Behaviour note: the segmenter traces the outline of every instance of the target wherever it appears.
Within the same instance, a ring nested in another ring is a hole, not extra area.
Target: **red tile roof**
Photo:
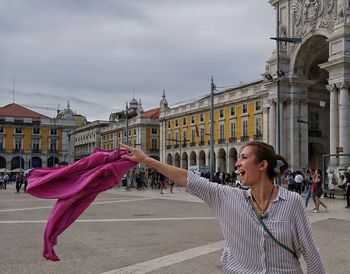
[[[13,103],[12,103],[0,108],[0,117],[12,117],[31,118],[37,118],[35,119],[42,118],[47,119],[51,117],[49,117],[44,115],[33,111],[20,105]]]
[[[159,118],[160,108],[160,107],[146,111],[143,113],[143,117],[150,118]]]

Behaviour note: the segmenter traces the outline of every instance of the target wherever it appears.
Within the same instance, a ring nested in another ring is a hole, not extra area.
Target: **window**
[[[191,134],[191,142],[194,143],[195,142],[196,134],[196,130],[194,129],[192,129]]]
[[[0,138],[0,150],[3,150],[4,148],[4,138]]]
[[[40,143],[40,139],[35,138],[37,139],[32,139],[32,150],[39,150]]]
[[[260,111],[261,109],[261,101],[256,101],[255,104],[255,111]]]
[[[200,122],[204,122],[204,114],[202,112],[200,115]]]
[[[242,109],[242,113],[245,114],[248,112],[248,108],[247,104],[243,104]]]
[[[0,133],[4,133],[4,127],[2,126],[0,126]]]
[[[204,133],[204,128],[201,128],[200,131],[200,141],[203,142],[204,142],[205,132]]]
[[[118,139],[122,138],[121,137],[121,131],[118,131]]]
[[[128,135],[131,136],[132,131],[130,130],[128,130]]]
[[[157,135],[158,133],[158,128],[152,128],[151,132],[153,135]]]
[[[167,125],[168,123],[168,128],[171,128],[171,122],[169,120],[168,122]]]
[[[235,116],[236,114],[236,107],[234,106],[233,105],[230,109],[230,114],[231,116]]]
[[[157,150],[158,148],[158,140],[156,138],[152,138],[151,141],[151,149],[153,150]]]
[[[123,136],[126,137],[126,130],[123,131]]]
[[[18,150],[22,149],[22,138],[15,138],[15,149]]]
[[[178,127],[178,120],[176,118],[175,122],[175,126]]]
[[[22,134],[22,128],[20,127],[16,127],[15,130],[15,134]]]
[[[187,133],[185,129],[183,132],[183,142],[186,143],[187,137]]]
[[[219,113],[220,117],[220,118],[224,118],[224,109],[220,109]]]
[[[168,132],[168,133],[167,137],[168,135],[167,140],[167,144],[170,145],[172,144],[172,136],[171,132]]]
[[[319,130],[319,114],[316,112],[310,112],[310,130]]]
[[[57,129],[55,128],[51,128],[50,131],[50,135],[57,135]]]
[[[225,132],[224,128],[224,124],[220,124],[220,128],[219,133],[220,137],[219,135],[219,139],[223,140],[224,138],[224,132]]]
[[[51,138],[50,141],[50,149],[53,153],[54,152],[56,151],[57,143],[55,138]]]
[[[175,138],[176,144],[178,142],[179,138],[179,134],[177,131],[175,134]]]
[[[256,118],[255,121],[255,134],[257,135],[261,135],[262,131],[261,133],[261,118],[259,117],[260,118]]]
[[[235,122],[231,122],[230,127],[231,127],[230,130],[230,136],[231,138],[235,138],[236,134],[236,124]]]
[[[195,116],[191,116],[191,123],[194,124],[195,122]]]
[[[136,128],[134,128],[134,135],[138,134],[137,133]]]
[[[183,118],[183,124],[185,127],[186,123],[186,118]]]
[[[243,120],[242,123],[243,132],[243,136],[246,137],[248,136],[248,122],[247,120]]]

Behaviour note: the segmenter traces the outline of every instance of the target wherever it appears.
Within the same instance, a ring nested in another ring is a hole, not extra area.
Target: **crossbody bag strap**
[[[283,248],[289,252],[297,259],[298,259],[297,254],[291,249],[276,239],[272,233],[267,227],[266,225],[260,217],[258,215],[258,219],[261,224],[263,227],[265,231],[271,238],[273,240],[279,245]]]

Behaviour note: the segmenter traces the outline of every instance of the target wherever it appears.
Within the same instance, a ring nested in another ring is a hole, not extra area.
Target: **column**
[[[285,151],[284,152],[285,142],[285,138],[286,134],[285,133],[285,129],[284,125],[286,121],[284,119],[284,98],[281,97],[280,100],[280,120],[280,132],[277,134],[280,134],[280,150],[279,154],[282,155],[284,155]]]
[[[269,143],[274,147],[276,147],[276,103],[275,101],[271,99],[270,101],[269,120]]]
[[[330,154],[334,154],[336,153],[336,149],[339,145],[339,122],[338,101],[338,93],[337,89],[335,85],[327,85],[327,89],[329,90],[330,94]],[[334,167],[335,167],[337,162],[337,158],[335,157],[330,157],[330,161],[329,166]]]
[[[349,120],[350,120],[349,97],[349,83],[340,83],[340,84],[336,86],[340,89],[339,94],[339,146],[344,148],[342,153],[346,154],[350,154],[350,124]],[[339,158],[340,162],[340,167],[347,167],[350,163],[349,157],[341,157]]]

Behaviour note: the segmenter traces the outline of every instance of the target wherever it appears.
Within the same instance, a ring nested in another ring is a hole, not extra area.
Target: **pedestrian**
[[[19,193],[22,186],[22,177],[20,173],[17,173],[16,176],[16,180],[15,178],[16,184],[16,192]]]
[[[348,167],[346,172],[344,173],[345,183],[346,197],[347,203],[346,208],[350,208],[350,167]]]
[[[7,185],[9,181],[9,175],[6,173],[4,176],[3,180],[4,188],[5,189],[7,189]]]
[[[320,205],[322,205],[325,209],[327,212],[327,206],[321,201],[321,197],[323,193],[323,191],[322,180],[320,171],[316,169],[315,172],[314,176],[314,180],[312,192],[315,198],[316,203],[316,207],[313,212],[318,214]]]
[[[286,177],[286,182],[288,186],[288,190],[290,191],[294,191],[295,189],[295,184],[293,175],[291,171],[288,171]]]
[[[213,182],[220,184],[222,183],[221,179],[220,178],[220,172],[216,172],[214,176],[213,177]]]
[[[276,154],[272,146],[262,142],[252,141],[243,146],[236,164],[242,183],[249,189],[241,189],[219,184],[214,184],[203,178],[193,173],[183,169],[168,165],[148,156],[140,150],[121,144],[121,148],[129,150],[131,154],[122,156],[124,158],[154,168],[171,179],[186,187],[188,192],[200,198],[205,201],[219,220],[225,241],[223,254],[221,258],[224,273],[303,273],[299,262],[300,254],[304,257],[308,273],[322,274],[326,272],[318,250],[312,236],[311,227],[306,215],[303,201],[300,195],[288,191],[272,182],[288,168],[288,164],[282,156]]]
[[[301,195],[302,188],[302,184],[304,181],[304,176],[303,176],[301,171],[297,170],[296,173],[295,178],[294,176],[295,189],[298,194]]]
[[[4,186],[4,175],[2,174],[0,174],[0,189],[5,189]]]
[[[329,198],[331,199],[335,199],[335,185],[337,184],[335,176],[333,171],[331,169],[328,173],[328,182]]]
[[[305,206],[307,209],[310,197],[312,197],[312,199],[314,202],[315,208],[313,210],[317,209],[316,208],[316,203],[314,195],[312,193],[313,178],[315,171],[314,169],[309,169],[305,177],[306,185],[306,191]]]
[[[173,180],[169,180],[169,190],[172,195],[173,193],[174,186],[175,184]]]
[[[161,173],[159,173],[159,180],[160,190],[160,194],[164,194],[163,189],[164,191],[166,181],[166,177]]]

